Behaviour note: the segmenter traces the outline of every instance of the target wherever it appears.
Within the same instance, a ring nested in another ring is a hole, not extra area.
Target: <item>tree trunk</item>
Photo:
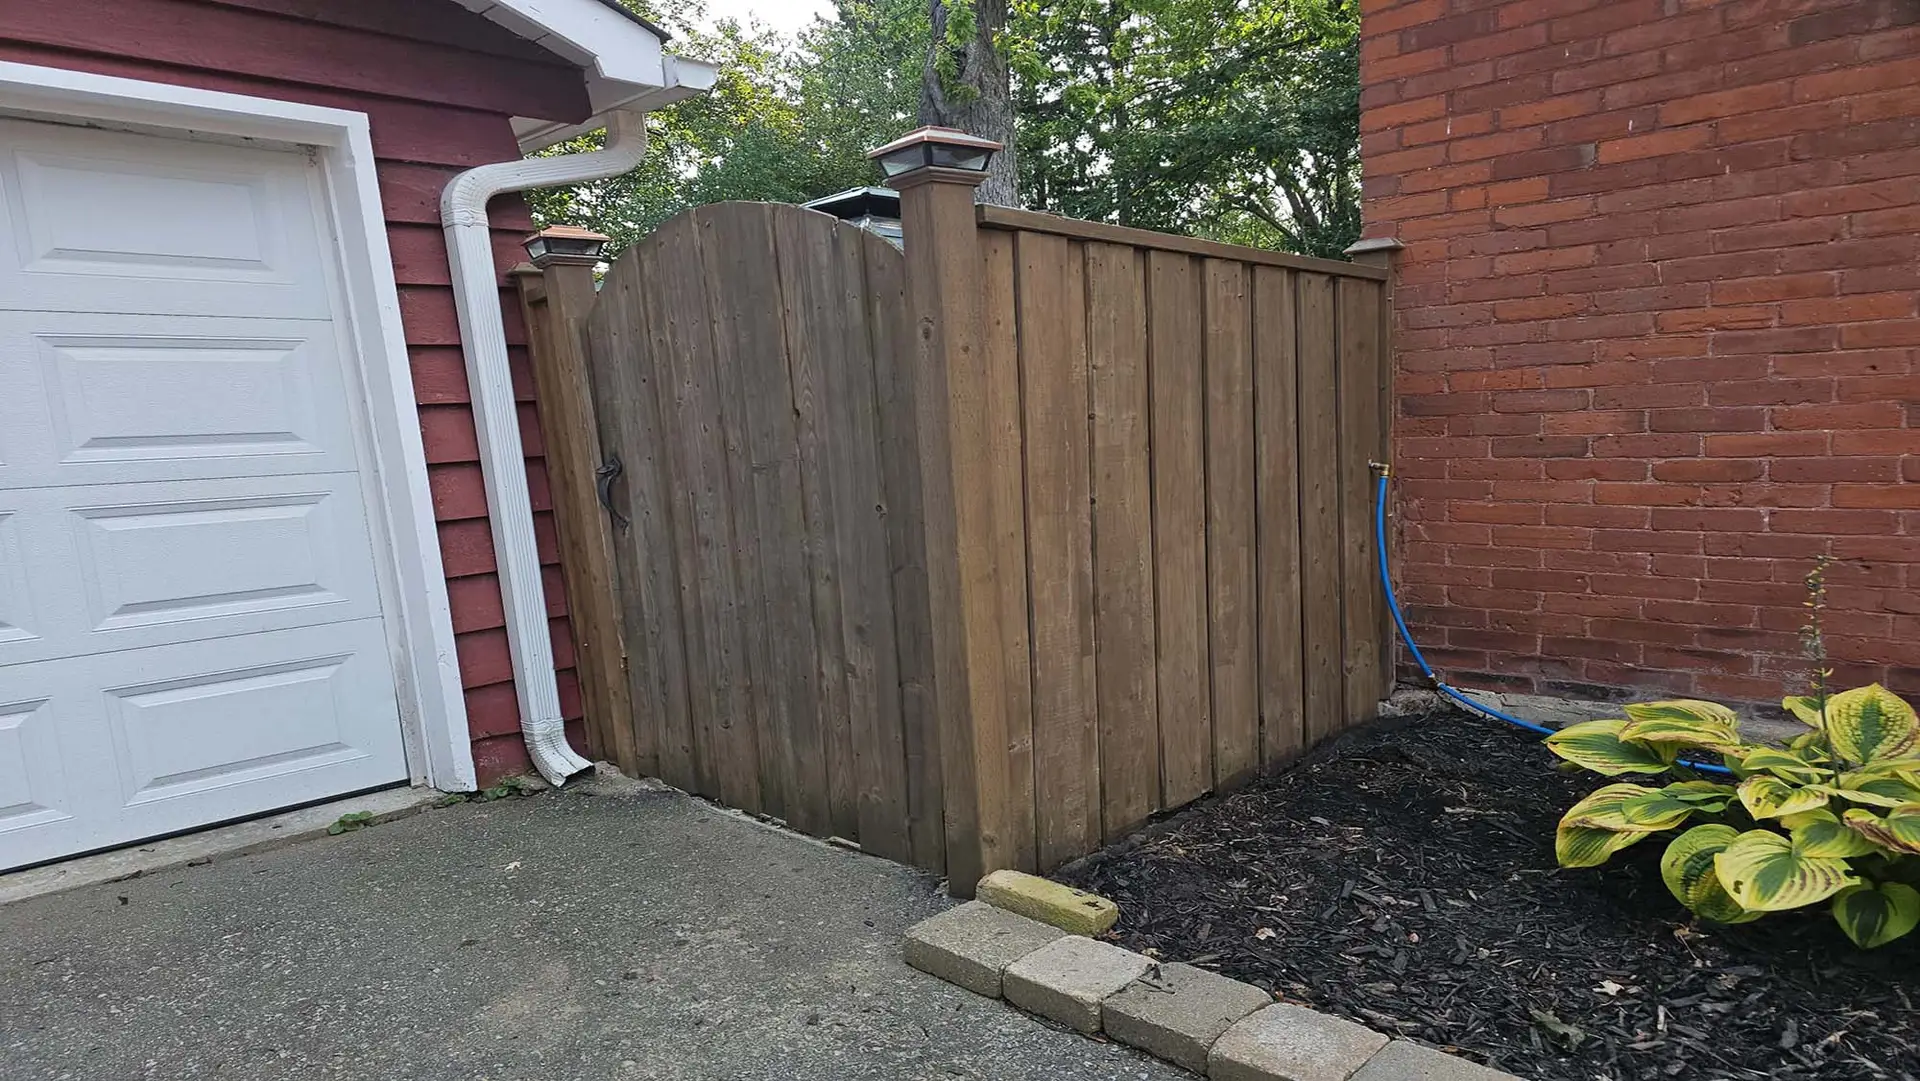
[[[994,42],[1007,25],[1008,0],[929,0],[932,32],[923,73],[919,117],[921,124],[949,126],[1002,143],[1005,149],[993,156],[987,180],[977,188],[977,202],[1018,207],[1018,172],[1015,147],[1015,118],[1007,64]],[[949,5],[968,5],[974,15],[975,33],[962,44],[948,41]]]

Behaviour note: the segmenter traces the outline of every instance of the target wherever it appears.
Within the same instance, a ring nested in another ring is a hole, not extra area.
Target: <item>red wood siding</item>
[[[463,683],[481,783],[529,768],[521,741],[495,563],[438,207],[442,187],[461,168],[517,157],[511,115],[575,122],[590,114],[582,79],[577,69],[448,0],[9,0],[0,34],[0,59],[287,100],[367,113],[370,122],[445,563]],[[542,452],[516,296],[504,293],[540,551],[547,568],[547,596],[565,716],[577,720],[581,710]],[[503,271],[523,258],[518,242],[532,227],[524,201],[506,197],[493,205],[498,267]]]

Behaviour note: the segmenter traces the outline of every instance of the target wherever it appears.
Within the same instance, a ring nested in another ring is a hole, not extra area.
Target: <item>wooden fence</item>
[[[792,207],[725,203],[684,214],[619,258],[582,325],[601,452],[620,471],[606,487],[628,671],[583,679],[627,680],[629,766],[738,807],[948,874],[957,893],[993,867],[1050,869],[1138,826],[1150,815],[1244,780],[1369,715],[1391,681],[1370,526],[1370,460],[1385,457],[1385,270],[975,205],[963,176],[936,171],[902,191],[906,253],[834,219]],[[561,516],[606,529],[600,505],[562,505]]]

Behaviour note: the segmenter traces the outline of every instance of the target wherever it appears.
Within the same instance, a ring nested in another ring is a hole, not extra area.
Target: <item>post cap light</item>
[[[886,178],[890,180],[927,168],[940,168],[984,175],[994,154],[1004,148],[1001,143],[948,127],[929,126],[917,129],[869,153],[869,157],[878,161]]]
[[[526,239],[524,246],[535,266],[542,268],[557,262],[569,262],[594,264],[600,262],[611,238],[587,229],[556,224]]]

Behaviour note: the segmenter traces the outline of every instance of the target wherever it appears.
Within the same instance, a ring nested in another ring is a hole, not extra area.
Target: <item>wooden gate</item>
[[[1371,712],[1392,678],[1368,512],[1373,460],[1386,446],[1386,270],[972,205],[970,189],[931,183],[903,193],[906,255],[877,236],[800,207],[723,203],[683,214],[618,258],[579,328],[597,423],[541,405],[550,443],[596,434],[600,465],[599,492],[582,469],[554,481],[563,539],[606,531],[617,599],[600,637],[625,637],[625,681],[632,713],[592,727],[626,765],[730,805],[948,874],[957,893],[995,866],[1045,870],[1139,826],[1148,816],[1273,768]],[[589,583],[575,611],[594,601],[593,551],[567,544],[568,584]],[[583,666],[619,652],[582,643]]]
[[[821,836],[838,835],[884,857],[940,865],[938,758],[927,751],[923,586],[916,583],[915,461],[894,385],[904,313],[902,253],[876,236],[801,207],[731,202],[681,215],[618,259],[585,326],[603,450],[613,474],[606,489],[616,528],[615,556],[624,611],[639,762],[670,783]],[[903,637],[897,619],[918,620]]]

